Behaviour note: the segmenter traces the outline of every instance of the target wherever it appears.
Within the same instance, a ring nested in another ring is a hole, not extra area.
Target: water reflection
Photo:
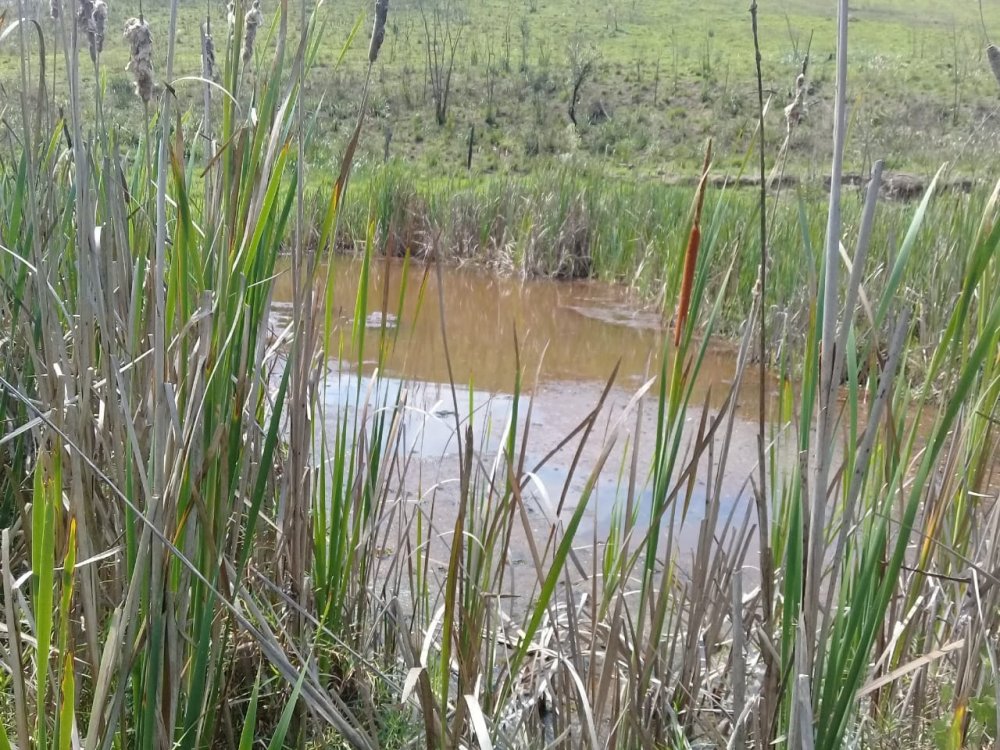
[[[605,382],[620,361],[618,383],[633,387],[657,371],[668,334],[657,312],[642,309],[626,289],[599,283],[540,280],[525,281],[467,268],[443,268],[439,289],[438,275],[431,267],[381,259],[372,263],[368,289],[368,330],[362,354],[365,370],[370,372],[379,356],[379,318],[389,321],[384,334],[393,342],[383,371],[412,381],[447,382],[450,376],[441,327],[441,299],[444,305],[448,350],[455,381],[491,393],[512,393],[516,374],[515,343],[517,339],[526,391],[546,382]],[[331,278],[334,316],[338,323],[334,351],[343,343],[346,362],[358,363],[358,353],[353,347],[351,328],[362,265],[358,260],[339,258],[329,270]],[[701,371],[695,401],[699,403],[711,390],[713,406],[719,407],[733,377],[736,362],[731,347],[712,346]],[[275,301],[278,312],[291,301],[290,273],[282,273],[275,286]],[[745,376],[746,393],[756,393],[756,375],[751,369]]]

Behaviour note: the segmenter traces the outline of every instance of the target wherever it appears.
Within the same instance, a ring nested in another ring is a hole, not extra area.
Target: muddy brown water
[[[436,524],[445,530],[458,508],[458,446],[456,424],[464,431],[470,412],[478,455],[487,466],[494,459],[512,410],[517,350],[522,370],[522,398],[517,429],[522,437],[527,430],[527,466],[532,467],[552,451],[556,451],[531,477],[527,488],[536,533],[543,536],[554,518],[572,513],[601,454],[605,440],[637,389],[657,372],[669,332],[658,312],[645,308],[623,288],[600,283],[517,279],[466,268],[442,268],[440,280],[435,269],[388,260],[373,262],[370,275],[364,349],[359,353],[350,346],[361,264],[353,259],[337,259],[330,270],[335,331],[329,351],[343,351],[338,361],[331,362],[325,393],[330,428],[353,402],[359,370],[366,389],[377,366],[382,335],[393,342],[380,370],[379,388],[386,394],[405,388],[409,406],[403,424],[403,443],[411,460],[402,491],[411,502],[432,506]],[[578,538],[600,547],[627,495],[628,468],[635,450],[638,484],[633,495],[640,530],[649,518],[651,461],[656,438],[656,385],[645,398],[640,414],[631,411],[597,480]],[[740,521],[751,505],[750,475],[756,471],[758,372],[747,367],[737,401],[729,458],[722,478],[699,470],[687,517],[673,529],[672,541],[681,555],[693,549],[705,510],[706,481],[719,482],[723,523],[730,512]],[[736,351],[729,345],[711,344],[699,375],[686,419],[682,455],[690,449],[705,407],[714,415],[729,393],[736,369]],[[581,447],[579,438],[557,451],[561,441],[595,408],[617,364],[618,372],[591,436]],[[290,275],[283,272],[274,289],[275,322],[279,325],[290,314]],[[529,565],[527,541],[514,539],[510,551],[511,565]],[[764,385],[773,399],[777,385],[769,380]],[[448,351],[442,332],[442,310]],[[570,471],[579,449],[576,471]]]
[[[515,376],[515,336],[523,374],[523,391],[554,384],[603,386],[619,364],[617,384],[624,388],[640,385],[650,373],[657,373],[667,331],[658,312],[643,308],[625,288],[592,281],[523,280],[464,267],[443,267],[440,294],[435,270],[425,265],[404,266],[403,262],[382,259],[372,264],[368,288],[367,332],[362,358],[369,373],[378,360],[381,328],[384,319],[387,337],[396,340],[383,367],[383,373],[425,383],[448,383],[449,369],[441,323],[443,304],[450,368],[455,382],[485,393],[512,393]],[[362,264],[354,259],[338,259],[332,268],[333,317],[339,322],[335,336],[344,335],[344,363],[357,363],[358,356],[349,339]],[[710,345],[692,400],[699,403],[712,391],[711,406],[717,408],[723,402],[736,368],[736,350],[728,344]],[[751,420],[756,406],[757,373],[750,367],[744,379],[740,417]],[[290,275],[284,267],[275,287],[274,305],[279,317],[291,311]]]

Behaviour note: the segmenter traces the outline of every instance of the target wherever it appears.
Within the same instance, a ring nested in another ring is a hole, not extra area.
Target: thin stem
[[[821,346],[819,409],[817,419],[817,460],[806,562],[806,586],[802,614],[806,622],[806,632],[817,632],[820,584],[824,558],[823,551],[828,483],[833,441],[829,439],[832,423],[832,402],[836,348],[841,217],[841,194],[846,126],[846,112],[848,0],[838,0],[837,81],[835,95],[834,137],[828,219],[825,246],[822,335]],[[818,686],[821,665],[813,662],[813,684]],[[819,643],[808,642],[802,645],[813,655]]]
[[[154,326],[153,334],[154,346],[154,436],[156,448],[153,459],[153,494],[159,497],[164,489],[164,449],[166,445],[169,415],[163,390],[166,377],[165,350],[166,332],[165,310],[166,306],[165,293],[167,208],[167,184],[168,144],[170,140],[170,116],[171,94],[165,89],[162,99],[159,124],[161,129],[157,163],[155,249],[153,272]],[[172,81],[178,11],[177,6],[178,0],[171,0],[165,80]]]
[[[767,484],[765,439],[767,427],[767,398],[765,381],[767,358],[766,300],[768,255],[767,250],[767,207],[766,152],[762,58],[759,41],[758,6],[756,0],[752,0],[750,9],[755,58],[758,100],[759,175],[760,179],[759,208],[759,238],[760,248],[758,289],[759,345],[758,431],[757,438],[758,468],[758,483],[755,495],[760,540],[759,559],[763,599],[762,614],[764,628],[769,636],[774,600],[773,563],[769,535],[770,530],[767,503]],[[780,667],[767,649],[763,649],[766,661],[764,697],[764,718],[762,725],[768,739],[773,736],[775,727],[774,719],[777,703],[777,690]]]
[[[214,226],[215,211],[214,213],[215,201],[212,190],[212,183],[211,166],[215,151],[213,133],[212,110],[212,86],[207,81],[204,85],[203,98],[203,124],[205,147],[204,159],[205,163],[204,180],[204,210],[206,226]],[[211,14],[209,5],[206,9],[206,20],[201,36],[203,73],[206,79],[215,79],[215,61],[209,57],[209,43],[211,39]]]

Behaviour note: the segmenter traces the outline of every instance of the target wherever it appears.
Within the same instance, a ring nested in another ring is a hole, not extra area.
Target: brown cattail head
[[[50,17],[53,19],[58,19],[61,14],[61,0],[50,0]]]
[[[136,93],[144,103],[149,103],[152,97],[153,85],[152,44],[152,36],[148,24],[143,20],[136,18],[131,18],[126,21],[123,36],[130,44],[130,60],[125,69],[132,72],[135,82]]]
[[[202,72],[205,80],[215,81],[215,72],[216,56],[213,36],[209,33],[208,24],[202,24],[202,57],[203,67]]]
[[[697,189],[691,227],[685,254],[680,294],[674,322],[675,328],[674,345],[679,348],[683,335],[683,331],[689,314],[695,274],[701,239],[700,227],[705,195],[711,164],[712,140],[708,139],[701,176]]]
[[[987,47],[987,55],[990,66],[993,73],[999,84],[1000,82],[1000,48],[991,43]]]
[[[388,0],[376,0],[374,22],[369,51],[369,60],[371,64],[377,60],[379,52],[385,37],[385,30],[389,5]]]
[[[258,30],[264,20],[263,14],[260,8],[260,0],[253,0],[252,8],[245,14],[245,25],[242,57],[244,64],[248,63],[253,55],[255,41]]]

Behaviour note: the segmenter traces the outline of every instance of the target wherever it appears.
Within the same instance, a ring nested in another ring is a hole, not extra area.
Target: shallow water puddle
[[[531,390],[537,382],[605,382],[620,361],[618,384],[624,387],[638,386],[649,371],[656,372],[667,332],[657,311],[642,310],[626,289],[590,281],[521,280],[467,268],[443,267],[440,293],[435,269],[414,263],[404,272],[404,263],[390,259],[372,263],[368,289],[368,305],[363,359],[371,368],[379,357],[380,322],[386,321],[385,335],[396,342],[385,363],[384,372],[411,380],[442,383],[450,381],[442,334],[439,295],[444,301],[448,350],[455,382],[489,393],[511,393],[515,375],[515,335],[518,342],[525,390]],[[357,260],[339,258],[331,268],[333,309],[329,311],[340,324],[335,335],[344,337],[344,362],[358,362],[358,354],[352,347],[350,337],[361,265]],[[720,405],[735,368],[734,350],[728,346],[716,346],[708,352],[696,400],[713,388],[713,407]],[[275,307],[279,314],[290,310],[291,294],[290,274],[284,272],[275,283]],[[755,393],[753,370],[747,372],[746,394]]]
[[[523,375],[518,437],[528,430],[528,469],[554,450],[598,404],[606,382],[618,364],[618,376],[571,478],[570,468],[580,443],[577,438],[556,452],[533,477],[526,490],[541,518],[556,514],[565,491],[561,516],[571,513],[598,458],[609,431],[637,388],[657,371],[666,335],[659,313],[642,310],[624,289],[600,283],[514,279],[462,268],[442,268],[440,291],[436,269],[388,260],[371,264],[363,352],[352,351],[351,335],[361,263],[339,258],[330,269],[336,330],[329,351],[344,351],[341,361],[332,363],[325,391],[330,420],[354,403],[356,388],[365,394],[379,359],[382,340],[390,342],[380,370],[377,404],[405,389],[408,407],[401,423],[404,450],[418,463],[416,486],[446,493],[457,473],[456,412],[463,431],[471,412],[477,452],[487,464],[496,456],[512,410],[516,368],[515,341]],[[655,389],[647,399],[640,417],[632,413],[624,421],[616,444],[601,472],[580,535],[598,540],[608,534],[627,495],[631,450],[638,444],[637,485],[633,492],[637,531],[643,532],[650,516],[651,491],[648,486],[656,429]],[[756,465],[756,371],[748,368],[738,404],[726,476],[720,479],[723,521],[730,511],[741,515],[751,494],[747,480]],[[735,373],[735,353],[731,347],[712,346],[706,356],[687,419],[692,438],[705,404],[713,412],[722,405]],[[703,511],[705,475],[698,474],[686,523],[674,529],[681,549],[693,543]],[[275,316],[277,324],[289,315],[290,281],[285,273],[275,286]],[[458,385],[453,395],[441,323],[441,301],[443,305],[451,376]],[[362,380],[355,376],[360,360]]]

